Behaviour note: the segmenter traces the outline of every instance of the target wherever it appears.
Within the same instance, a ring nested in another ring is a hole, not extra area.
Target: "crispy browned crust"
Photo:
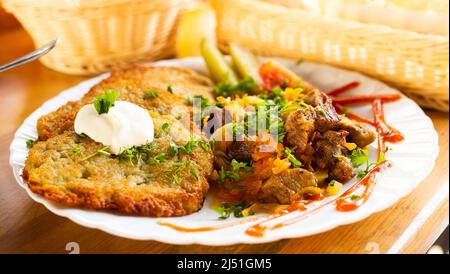
[[[184,105],[186,96],[201,95],[214,102],[212,94],[212,82],[208,78],[201,75],[188,69],[176,67],[133,67],[129,69],[114,71],[109,77],[93,87],[85,94],[81,100],[67,103],[56,110],[39,118],[37,125],[37,129],[40,140],[45,140],[63,132],[71,127],[78,111],[81,107],[87,104],[92,103],[95,97],[103,94],[105,89],[113,89],[119,92],[119,100],[125,100],[136,104],[146,109],[155,111],[162,114],[169,114],[174,106]],[[155,90],[159,92],[160,96],[152,100],[145,100],[144,93],[150,90]],[[168,91],[169,84],[172,87],[173,93]]]
[[[108,210],[117,211],[125,214],[155,217],[160,217],[183,216],[193,213],[201,209],[204,197],[208,189],[208,182],[203,181],[203,189],[190,193],[184,191],[180,193],[171,193],[157,197],[154,195],[147,195],[141,198],[137,198],[140,194],[139,192],[133,193],[122,193],[119,189],[115,190],[113,194],[105,195],[99,195],[96,189],[91,187],[80,185],[70,191],[48,185],[42,185],[38,182],[33,181],[28,178],[25,171],[22,177],[27,180],[28,186],[33,192],[38,194],[49,200],[72,207],[80,207],[97,210]]]
[[[171,107],[185,104],[185,96],[199,94],[211,99],[212,84],[209,79],[187,69],[170,67],[135,67],[130,69],[113,72],[111,76],[95,86],[78,102],[70,102],[51,113],[40,118],[37,125],[40,141],[31,148],[22,175],[31,190],[49,200],[69,206],[88,208],[98,210],[112,210],[126,214],[158,217],[169,216],[183,216],[197,211],[201,208],[209,186],[206,178],[212,173],[212,153],[197,147],[193,155],[182,155],[158,165],[147,163],[137,165],[101,154],[87,160],[81,160],[103,146],[87,137],[79,136],[73,132],[73,121],[80,107],[91,102],[106,89],[111,88],[119,91],[119,99],[135,103],[151,111],[155,126],[156,154],[167,151],[169,144],[173,141],[170,134],[157,132],[166,121],[171,125],[177,122],[175,118],[169,115]],[[181,162],[187,162],[186,167],[176,171],[179,180],[175,183],[167,178],[166,170]],[[149,90],[158,90],[161,96],[152,100],[145,99],[144,93]],[[83,147],[83,153],[76,155],[71,154],[71,149],[74,145]],[[197,176],[192,176],[192,167],[196,168]],[[172,85],[173,93],[167,90],[168,85]]]
[[[166,216],[181,216],[198,211],[201,207],[209,186],[206,178],[212,173],[212,153],[196,147],[193,155],[182,154],[170,159],[163,163],[131,163],[127,161],[100,154],[87,160],[82,160],[87,156],[92,154],[103,146],[86,137],[81,137],[70,130],[64,133],[37,143],[30,150],[22,175],[31,190],[47,199],[70,206],[97,209],[113,210],[128,214],[159,217]],[[159,155],[162,151],[167,151],[170,143],[170,134],[155,139],[155,154]],[[174,171],[170,170],[174,163],[187,163],[183,168]],[[71,150],[73,146],[83,147],[81,154],[72,154]],[[171,179],[172,172],[176,172],[179,181],[175,182]],[[191,175],[192,168],[196,169],[197,179]],[[156,126],[160,127],[161,123],[156,120]]]

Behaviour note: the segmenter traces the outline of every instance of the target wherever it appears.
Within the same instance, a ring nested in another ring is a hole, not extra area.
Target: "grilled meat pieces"
[[[310,186],[314,187],[317,186],[317,180],[313,173],[301,168],[296,168],[292,169],[288,169],[278,174],[272,175],[268,180],[264,182],[258,194],[258,199],[264,202],[272,203],[289,204],[294,201],[299,199],[303,189]]]
[[[285,129],[287,134],[286,139],[287,144],[293,146],[297,146],[298,153],[304,152],[312,136],[315,131],[323,132],[330,129],[336,128],[341,119],[334,108],[331,100],[327,95],[313,88],[307,88],[303,99],[305,103],[309,105],[308,107],[297,110],[287,115],[285,125]]]
[[[297,158],[302,160],[309,169],[313,166],[320,170],[328,170],[330,179],[334,179],[345,183],[354,177],[354,171],[349,159],[345,157],[347,150],[344,144],[347,142],[353,142],[359,147],[365,147],[371,143],[376,139],[376,133],[368,126],[338,115],[334,107],[330,98],[325,94],[311,87],[305,83],[305,93],[303,97],[304,102],[310,106],[294,111],[288,114],[285,122],[286,138],[286,143],[297,148],[295,153]]]
[[[332,104],[332,101],[330,97],[316,89],[310,87],[305,95],[304,100],[305,103],[310,105],[314,107],[316,111],[316,129],[322,132],[329,129],[336,127],[341,118],[336,111]]]
[[[289,145],[297,147],[297,152],[301,153],[305,150],[310,139],[315,130],[316,116],[316,112],[311,106],[306,108],[297,110],[288,115],[284,125],[286,133],[286,141]]]
[[[313,146],[315,151],[314,156],[317,167],[321,170],[328,169],[329,173],[329,178],[343,183],[352,179],[355,176],[353,167],[349,159],[344,155],[347,155],[347,150],[344,145],[346,141],[345,137],[349,134],[345,131],[332,131],[330,130],[318,135],[314,141]]]
[[[376,133],[367,125],[351,120],[346,117],[342,117],[336,128],[339,129],[344,130],[348,132],[347,141],[355,143],[359,147],[363,148],[375,141],[376,137]]]
[[[255,141],[244,140],[242,141],[235,141],[231,142],[228,148],[228,153],[227,153],[231,158],[236,160],[240,162],[244,162],[249,163],[251,162],[253,158],[252,155],[257,151],[258,147]]]
[[[212,172],[213,154],[198,142],[191,140],[190,124],[176,118],[171,114],[173,108],[181,107],[189,115],[190,108],[185,104],[185,96],[201,95],[211,100],[212,84],[210,80],[187,69],[170,67],[137,67],[129,69],[113,72],[111,76],[95,86],[78,102],[70,102],[51,113],[40,118],[38,124],[39,142],[30,149],[23,173],[30,189],[50,200],[72,206],[119,211],[123,213],[148,216],[181,216],[200,210],[208,188],[207,178]],[[95,97],[103,94],[105,89],[113,89],[118,91],[120,100],[129,101],[148,110],[153,119],[155,128],[155,140],[141,151],[131,150],[129,154],[107,155],[98,152],[104,146],[87,137],[82,137],[74,133],[73,124],[77,112],[82,106],[93,102]],[[189,145],[190,149],[173,153],[170,147],[182,147],[189,142],[194,142]],[[145,95],[147,91],[156,91],[158,96],[149,98]],[[161,128],[164,123],[169,124],[169,130],[165,131]],[[202,138],[198,130],[194,136]]]

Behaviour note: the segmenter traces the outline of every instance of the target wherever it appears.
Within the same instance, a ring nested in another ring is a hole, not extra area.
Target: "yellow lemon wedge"
[[[205,38],[211,41],[216,41],[216,22],[215,13],[212,7],[206,3],[200,3],[184,13],[181,17],[177,32],[176,43],[176,55],[180,58],[194,56],[198,56],[201,54],[200,49],[200,42]]]

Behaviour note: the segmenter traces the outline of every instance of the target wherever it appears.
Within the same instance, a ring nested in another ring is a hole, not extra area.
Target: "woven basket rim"
[[[11,7],[33,9],[33,8],[46,9],[60,9],[75,10],[79,9],[100,8],[104,8],[122,5],[130,3],[130,0],[41,0],[37,1],[33,0],[0,0],[0,5],[2,5],[7,9]],[[145,3],[155,5],[159,4],[163,4],[170,5],[174,3],[180,2],[182,0],[132,0],[133,4],[138,4]]]
[[[437,40],[448,43],[449,37],[444,35],[430,34],[426,34],[420,33],[410,30],[398,28],[394,28],[386,25],[371,23],[365,23],[341,18],[329,17],[325,17],[313,14],[301,9],[297,8],[290,8],[274,3],[267,2],[259,0],[245,0],[246,7],[254,7],[254,5],[257,5],[259,9],[265,9],[273,11],[278,10],[278,12],[289,13],[295,13],[302,14],[311,18],[315,18],[331,24],[335,23],[340,24],[346,24],[350,29],[350,27],[366,29],[370,27],[380,31],[385,31],[387,32],[391,30],[401,31],[410,34],[411,37],[431,37]],[[217,0],[212,0],[213,7],[216,4]],[[235,0],[227,0],[230,2],[228,4],[235,2]]]

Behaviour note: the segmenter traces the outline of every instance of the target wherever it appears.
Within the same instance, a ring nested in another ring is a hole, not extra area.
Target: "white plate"
[[[55,214],[66,217],[81,225],[102,230],[111,234],[132,239],[151,240],[174,244],[187,244],[228,245],[239,243],[257,243],[268,242],[286,238],[301,237],[326,231],[341,225],[352,223],[363,219],[374,213],[387,208],[412,191],[431,171],[438,153],[438,136],[431,121],[413,101],[407,98],[403,98],[397,102],[385,105],[386,121],[402,132],[406,138],[403,142],[396,144],[389,144],[393,150],[387,154],[387,158],[393,162],[393,167],[377,177],[377,183],[368,201],[358,209],[350,212],[337,212],[334,205],[329,205],[319,210],[313,215],[293,225],[274,230],[267,231],[263,237],[252,237],[245,234],[244,230],[252,224],[248,223],[225,229],[203,232],[180,232],[158,224],[159,218],[124,216],[112,213],[65,207],[44,199],[30,191],[20,175],[27,155],[26,140],[37,137],[36,122],[39,117],[57,108],[70,100],[78,100],[92,86],[109,75],[105,74],[84,82],[61,93],[44,104],[27,118],[17,131],[10,148],[10,163],[17,181],[27,192],[32,199],[42,204]],[[351,72],[320,64],[305,62],[299,66],[292,60],[278,59],[283,63],[322,90],[328,90],[356,80],[363,84],[351,93],[365,94],[376,93],[395,93],[399,92],[382,83],[357,73]],[[211,201],[208,197],[202,210],[189,216],[169,218],[163,220],[182,226],[195,227],[216,225],[223,222],[233,221],[234,217],[224,221],[217,220],[218,214],[208,206]],[[199,57],[183,59],[162,61],[153,65],[183,66],[205,73],[205,65]],[[360,107],[353,110],[369,118],[371,114],[369,107]],[[350,187],[355,181],[346,184],[344,189]],[[290,214],[295,216],[299,212]]]

